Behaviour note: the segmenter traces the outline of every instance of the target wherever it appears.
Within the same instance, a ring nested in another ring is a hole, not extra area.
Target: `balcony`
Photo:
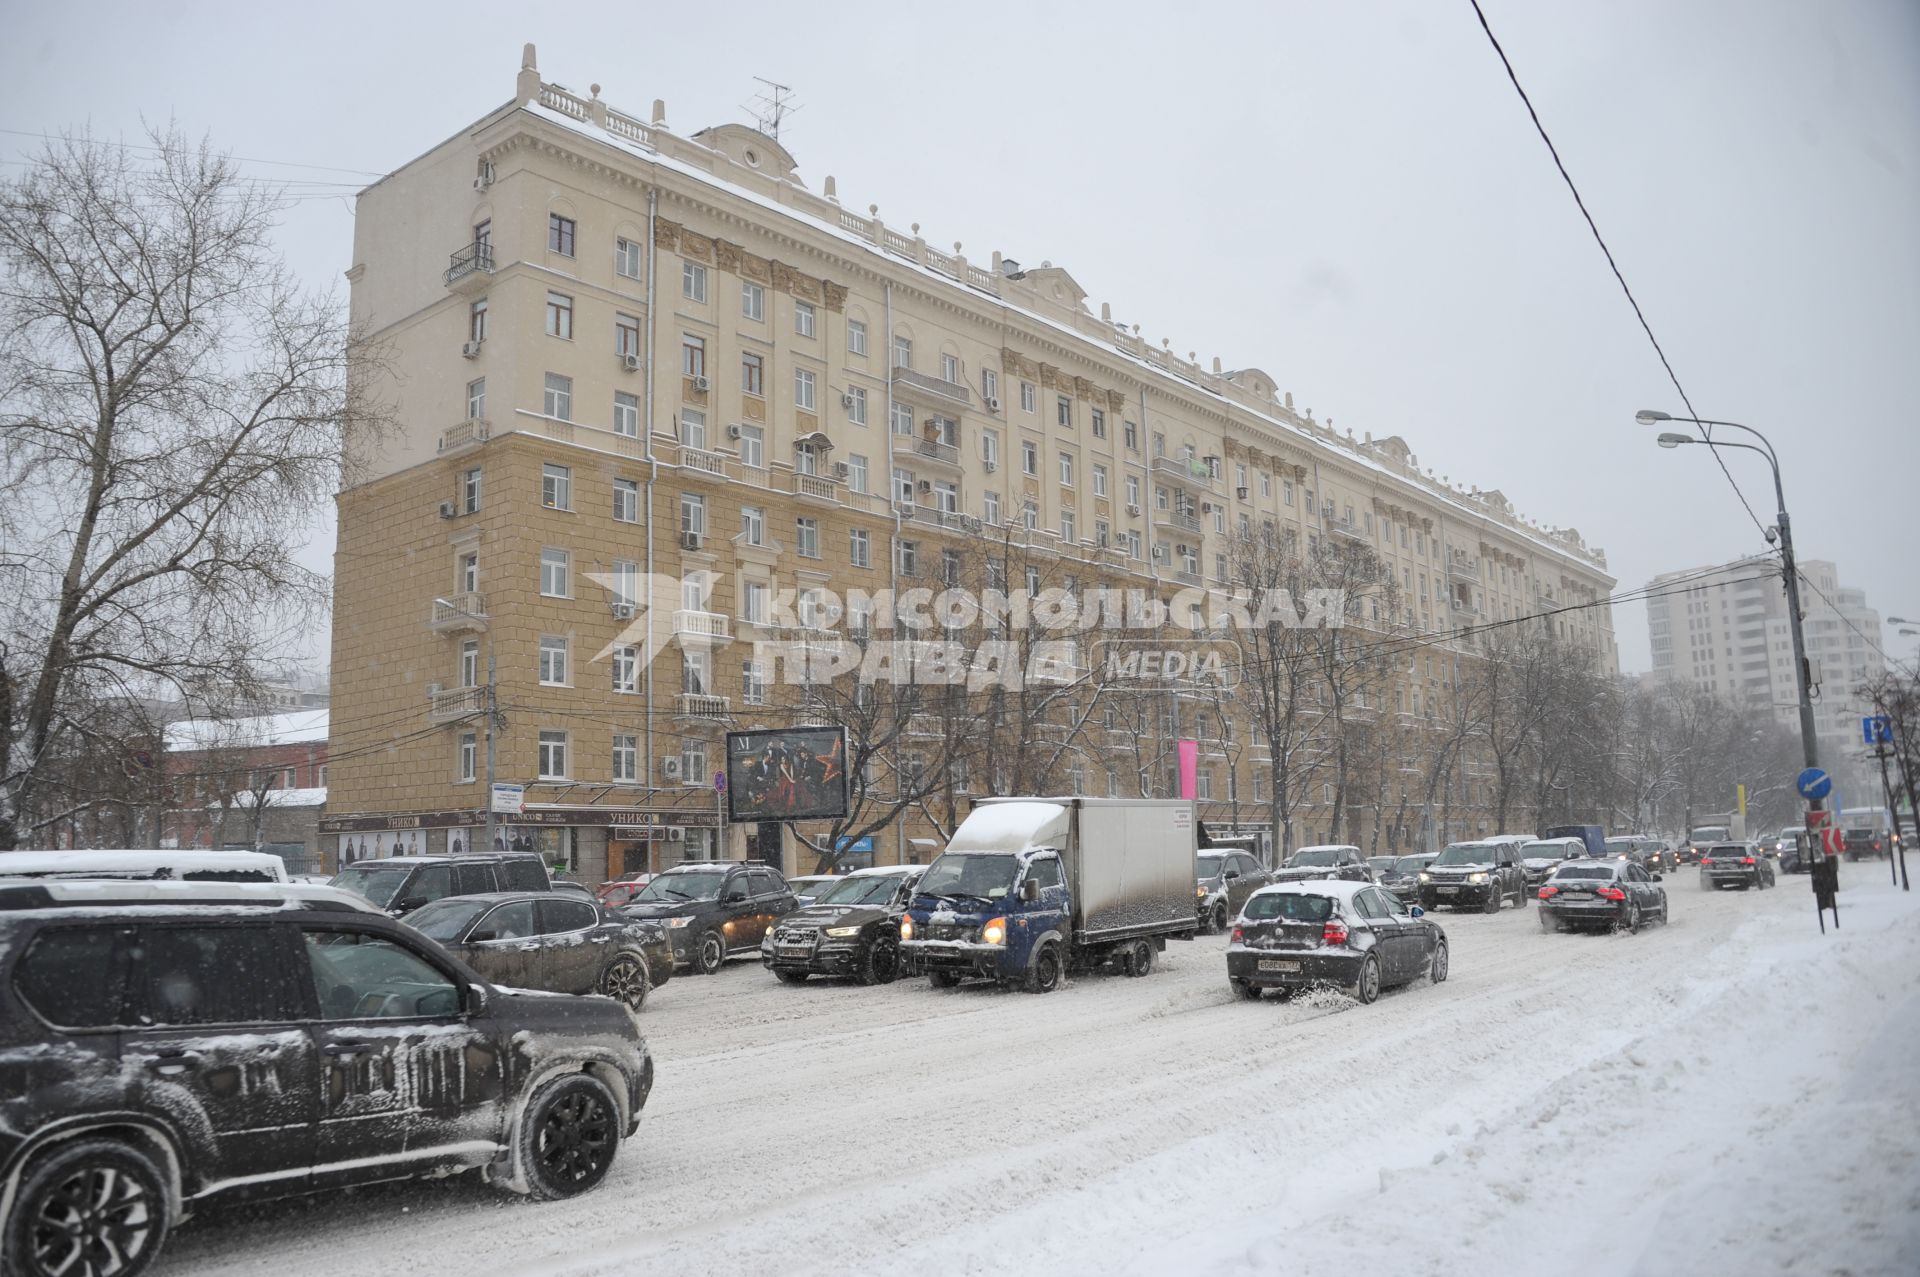
[[[1449,576],[1455,579],[1477,582],[1480,578],[1479,560],[1475,557],[1455,553],[1448,556],[1447,569]]]
[[[894,366],[892,370],[893,387],[896,393],[906,398],[936,406],[970,408],[972,400],[971,391],[968,386],[920,373],[901,366]]]
[[[1201,533],[1201,523],[1197,514],[1189,510],[1175,509],[1155,510],[1152,520],[1153,526],[1181,531],[1197,535]]]
[[[687,445],[681,445],[678,450],[678,464],[681,468],[721,479],[727,478],[725,458],[722,454]]]
[[[447,723],[467,718],[484,712],[486,689],[479,687],[463,687],[451,689],[430,688],[428,717],[432,723]]]
[[[477,240],[450,255],[450,263],[444,274],[444,283],[450,289],[465,296],[476,296],[487,288],[495,269],[495,261],[490,242],[485,240]]]
[[[679,718],[702,720],[726,720],[730,715],[730,703],[728,697],[690,693],[680,693],[676,699],[676,713]]]
[[[1366,535],[1358,525],[1344,519],[1330,521],[1327,526],[1332,533],[1362,542],[1366,539]]]
[[[830,504],[838,504],[839,484],[834,480],[796,471],[791,476],[791,490],[797,496]]]
[[[444,430],[437,449],[441,454],[448,454],[485,441],[490,438],[490,425],[485,419],[468,418]]]
[[[1180,582],[1191,585],[1202,585],[1202,575],[1197,565],[1183,565],[1175,569],[1174,576]]]
[[[977,517],[923,506],[904,506],[901,511],[903,518],[956,533],[977,534],[982,530],[981,522]]]
[[[694,610],[685,609],[675,611],[672,615],[673,634],[678,638],[692,638],[724,642],[731,641],[730,620],[725,614]]]
[[[435,633],[451,634],[465,632],[481,632],[487,630],[489,619],[486,596],[479,592],[464,592],[445,598],[435,598],[432,603],[429,624],[430,630]]]
[[[955,445],[933,438],[920,437],[913,440],[913,450],[918,456],[955,469],[961,469],[961,460],[959,448]]]
[[[1180,458],[1156,457],[1150,463],[1150,473],[1153,477],[1173,480],[1194,489],[1213,490],[1217,481],[1207,464],[1198,458]]]

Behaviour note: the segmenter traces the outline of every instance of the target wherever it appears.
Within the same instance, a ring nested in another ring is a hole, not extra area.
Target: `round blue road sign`
[[[1796,788],[1802,798],[1811,801],[1824,800],[1832,790],[1832,779],[1828,773],[1818,768],[1808,768],[1800,773],[1796,780]]]

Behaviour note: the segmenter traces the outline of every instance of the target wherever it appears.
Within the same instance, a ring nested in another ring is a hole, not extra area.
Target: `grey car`
[[[626,919],[590,900],[551,893],[495,893],[445,898],[417,909],[404,920],[410,927],[437,941],[490,981],[506,986],[575,994],[602,993],[639,1012],[652,988],[672,978],[673,953],[663,926]]]
[[[1204,932],[1211,934],[1225,932],[1231,918],[1237,915],[1251,894],[1274,881],[1273,875],[1250,854],[1242,850],[1222,848],[1201,848],[1196,856],[1196,911]]]

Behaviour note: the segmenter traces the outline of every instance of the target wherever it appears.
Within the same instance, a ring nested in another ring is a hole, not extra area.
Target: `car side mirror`
[[[1424,917],[1425,911],[1422,907],[1416,904],[1412,906],[1409,911],[1411,916],[1416,919]]]
[[[1036,879],[1028,878],[1022,881],[1020,892],[1020,897],[1024,903],[1036,903],[1039,896],[1039,885]]]
[[[468,938],[468,943],[477,943],[493,941],[499,939],[498,931],[493,929],[482,929],[471,933]]]
[[[1663,875],[1659,873],[1654,873],[1650,875],[1652,881],[1657,882],[1663,881]]]
[[[430,902],[424,896],[413,896],[399,900],[394,907],[397,911],[404,913],[421,907]]]
[[[485,985],[476,983],[466,986],[464,1000],[464,1012],[470,1016],[485,1015],[489,1005],[490,998]]]
[[[1232,880],[1241,877],[1240,870],[1233,868],[1226,869],[1222,876],[1224,880]]]

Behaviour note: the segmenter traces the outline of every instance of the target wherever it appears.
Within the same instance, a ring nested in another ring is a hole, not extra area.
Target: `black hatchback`
[[[1226,956],[1229,984],[1243,999],[1258,1000],[1267,988],[1286,996],[1303,987],[1330,985],[1344,989],[1362,1003],[1372,1003],[1383,988],[1429,977],[1435,984],[1445,980],[1450,966],[1446,934],[1417,907],[1404,904],[1385,888],[1337,879],[1271,885],[1252,896],[1235,923]]]
[[[476,1170],[516,1192],[549,1199],[583,1192],[603,1180],[622,1139],[633,1134],[653,1081],[653,1063],[628,1011],[607,999],[515,995],[487,983],[437,945],[337,889],[286,885],[80,882],[0,887],[0,1184],[6,1193],[0,1268],[13,1277],[94,1273],[130,1277],[150,1265],[169,1231],[199,1203],[333,1191],[364,1183]]]

